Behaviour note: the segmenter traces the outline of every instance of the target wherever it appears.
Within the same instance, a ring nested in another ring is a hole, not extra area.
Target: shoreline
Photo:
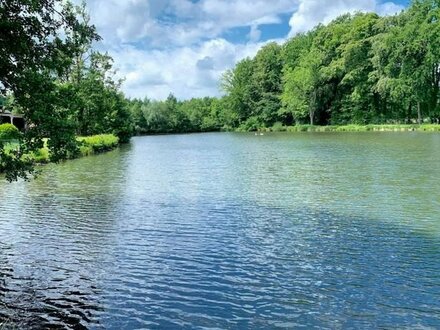
[[[135,137],[154,136],[179,135],[198,134],[230,132],[234,133],[253,133],[288,132],[294,133],[295,132],[373,132],[440,132],[440,124],[424,124],[420,125],[416,124],[380,124],[358,125],[351,124],[349,125],[329,125],[325,126],[317,125],[308,125],[280,126],[276,125],[269,127],[261,127],[257,129],[247,130],[239,128],[222,128],[218,130],[187,132],[170,132],[148,133],[139,133],[134,135]]]
[[[416,124],[381,124],[359,125],[351,124],[349,125],[330,125],[326,126],[310,125],[281,126],[275,125],[271,127],[264,127],[247,132],[440,132],[440,125],[436,124],[424,124],[420,125]],[[246,132],[243,130],[237,129],[238,132]]]
[[[89,156],[95,155],[114,150],[119,147],[120,141],[118,137],[112,134],[103,134],[84,137],[77,137],[78,147],[77,153],[68,156],[64,161],[72,160]],[[49,150],[45,145],[44,147],[30,154],[25,155],[26,161],[32,163],[37,166],[42,166],[47,164],[54,163],[50,158]],[[1,170],[2,166],[2,161],[0,158],[0,177],[6,174]],[[13,145],[6,146],[6,148],[14,148]]]
[[[67,158],[66,160],[71,160],[98,154],[114,150],[121,144],[118,137],[112,134],[99,134],[101,135],[96,135],[84,137],[77,137],[78,144],[78,153]],[[35,153],[31,156],[35,162],[35,163],[39,165],[51,163],[50,158],[49,151],[46,146]]]

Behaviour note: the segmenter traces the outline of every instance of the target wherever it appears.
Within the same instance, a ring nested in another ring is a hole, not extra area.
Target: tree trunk
[[[418,123],[420,126],[422,122],[421,107],[420,102],[417,102],[418,119]]]
[[[439,101],[440,83],[440,64],[437,64],[436,67],[435,83],[434,87],[433,104],[433,110],[436,111],[438,106]]]
[[[412,103],[410,100],[408,108],[408,112],[407,112],[405,120],[405,124],[410,124],[411,122],[413,109],[412,111]]]
[[[309,107],[310,125],[313,126],[314,124],[314,120],[315,108],[317,95],[316,94],[316,90],[314,90],[312,94],[312,98]]]

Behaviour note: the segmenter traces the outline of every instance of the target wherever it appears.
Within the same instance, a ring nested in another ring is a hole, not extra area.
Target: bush
[[[287,129],[286,125],[285,127],[281,122],[275,122],[271,129],[274,132],[279,132],[286,131]]]
[[[113,135],[109,134],[103,135],[97,135],[86,137],[81,137],[77,138],[79,145],[79,153],[74,155],[70,155],[69,159],[73,159],[82,156],[87,156],[111,150],[117,147],[119,143],[119,138]],[[35,162],[41,164],[50,162],[50,154],[45,142],[45,146],[42,148],[34,152],[30,155],[30,159]]]
[[[254,116],[253,117],[249,117],[245,122],[241,124],[238,130],[240,131],[249,132],[256,131],[260,130],[264,128],[264,126],[261,122],[258,117]]]
[[[20,130],[19,132],[18,128],[11,124],[5,123],[7,124],[4,124],[0,125],[0,141],[6,141],[15,140],[19,139],[20,135]]]
[[[117,136],[110,134],[104,134],[100,135],[96,135],[87,137],[80,137],[77,139],[80,144],[80,151],[82,155],[88,155],[94,153],[98,153],[106,151],[111,150],[117,147],[119,143],[119,139]]]
[[[31,159],[37,163],[43,164],[44,163],[48,163],[50,160],[49,154],[49,150],[46,148],[42,148],[32,153]]]

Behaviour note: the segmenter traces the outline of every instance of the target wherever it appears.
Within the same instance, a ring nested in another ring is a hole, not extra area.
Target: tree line
[[[438,123],[440,116],[439,94],[440,78],[440,4],[438,0],[415,0],[407,9],[396,15],[383,17],[373,13],[362,13],[342,15],[327,25],[319,25],[309,32],[297,35],[282,44],[270,43],[261,48],[254,58],[245,58],[222,76],[221,85],[225,95],[220,98],[206,98],[179,102],[171,95],[166,101],[130,100],[130,107],[137,131],[141,133],[161,133],[231,129],[251,130],[278,125],[288,126],[298,124],[326,125],[364,124],[417,123],[427,122]]]

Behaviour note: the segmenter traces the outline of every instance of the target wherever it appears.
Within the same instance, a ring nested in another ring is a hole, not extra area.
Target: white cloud
[[[259,41],[261,36],[261,32],[258,27],[258,25],[252,25],[250,29],[249,38],[249,39],[251,42],[255,42]]]
[[[396,4],[392,2],[388,2],[381,4],[377,5],[376,9],[377,13],[383,16],[386,16],[393,15],[402,11],[404,8],[403,6]]]
[[[326,24],[344,13],[365,12],[376,12],[382,15],[391,15],[405,8],[392,2],[389,2],[382,4],[377,0],[301,0],[297,11],[292,16],[289,23],[291,28],[290,37],[298,33],[308,31],[320,23]]]
[[[172,92],[179,98],[185,99],[197,96],[218,95],[219,78],[224,71],[234,66],[237,61],[247,56],[253,56],[260,47],[261,25],[281,23],[280,14],[291,13],[295,8],[296,0],[272,0],[270,4],[265,0],[203,0],[196,2],[188,0],[87,0],[92,21],[103,38],[98,47],[102,50],[108,51],[113,57],[120,76],[126,78],[122,88],[129,97],[148,97],[162,99]],[[225,40],[221,35],[235,27],[248,27],[250,32],[247,36],[248,40],[242,40],[242,44],[236,45]]]
[[[143,50],[129,45],[110,52],[120,69],[118,74],[126,78],[122,88],[128,96],[142,98],[146,96],[156,99],[165,99],[171,91],[180,99],[187,99],[193,97],[198,97],[219,95],[218,83],[221,76],[224,71],[234,66],[236,62],[246,57],[255,55],[263,43],[251,43],[240,45],[235,45],[223,39],[217,38],[192,47],[183,47],[161,50]]]
[[[265,0],[202,0],[198,2],[194,2],[187,0],[163,0],[159,1],[151,0],[87,0],[92,19],[107,44],[113,44],[117,42],[134,42],[147,39],[152,46],[159,47],[165,44],[181,46],[200,42],[202,40],[217,38],[229,29],[237,27],[255,26],[254,31],[258,30],[259,25],[280,23],[279,14],[290,13],[295,9],[297,0],[272,0],[270,4]]]

